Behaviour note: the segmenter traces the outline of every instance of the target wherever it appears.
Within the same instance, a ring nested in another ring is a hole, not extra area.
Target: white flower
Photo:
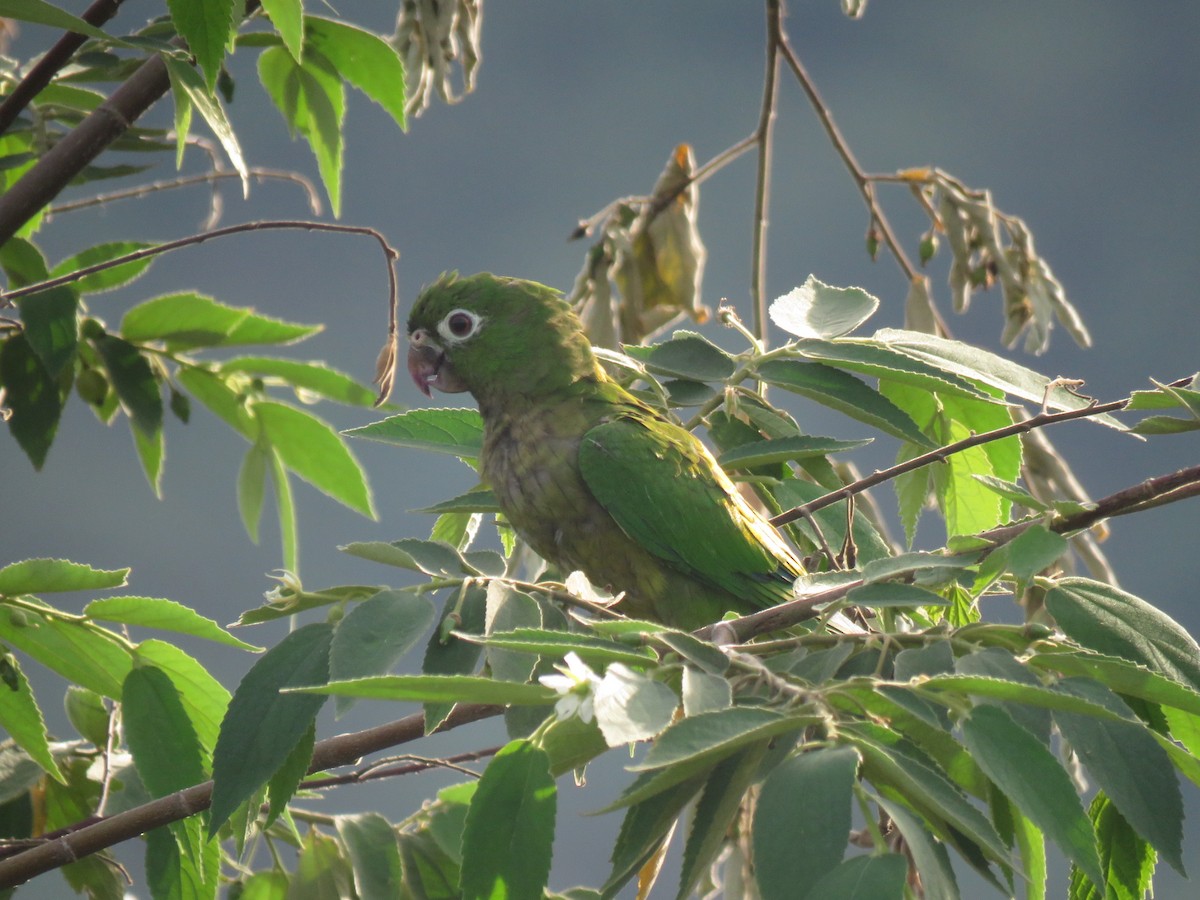
[[[539,676],[539,682],[562,695],[555,705],[555,712],[559,719],[565,719],[577,715],[585,724],[593,719],[595,689],[600,683],[601,678],[574,652],[568,652],[564,658],[565,665],[554,665],[560,674]]]

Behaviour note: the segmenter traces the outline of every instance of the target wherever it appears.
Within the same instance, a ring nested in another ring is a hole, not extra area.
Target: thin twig
[[[196,814],[208,808],[211,802],[212,782],[207,781],[116,815],[44,835],[44,843],[0,861],[0,889],[19,885],[36,876],[160,827]],[[361,757],[404,743],[420,739],[424,736],[424,715],[419,713],[353,734],[340,735],[316,743],[308,772],[315,773],[353,763]],[[502,713],[504,707],[476,704],[458,704],[438,731],[448,730]]]
[[[51,81],[57,72],[65,66],[75,52],[89,38],[85,35],[68,31],[36,63],[0,104],[0,134],[5,133],[18,116]],[[123,0],[96,0],[79,16],[88,24],[99,27],[114,16]]]
[[[398,758],[410,761],[406,764],[393,766],[376,762],[355,771],[341,775],[310,779],[302,782],[300,788],[306,790],[315,790],[413,774],[438,768],[448,768],[475,777],[479,777],[478,773],[465,768],[462,763],[477,761],[494,755],[501,749],[498,745],[488,748],[466,752],[443,758],[427,758],[408,755]]]
[[[201,174],[157,181],[143,185],[93,196],[52,206],[48,211],[51,216],[127,199],[137,199],[156,192],[179,188],[226,179],[241,179],[241,174],[235,171],[212,171]],[[292,182],[304,189],[312,215],[322,215],[322,206],[319,194],[311,180],[298,173],[285,170],[260,167],[248,168],[248,176],[260,180],[277,179]]]
[[[773,127],[776,111],[779,51],[784,42],[782,27],[782,0],[767,0],[767,32],[766,61],[762,99],[758,125],[754,135],[758,151],[755,192],[755,205],[752,237],[751,294],[753,331],[761,344],[766,345],[768,315],[766,293],[767,234],[771,168]]]

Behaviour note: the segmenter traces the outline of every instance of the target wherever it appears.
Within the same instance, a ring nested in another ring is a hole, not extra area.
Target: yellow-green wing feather
[[[737,492],[698,438],[672,423],[630,412],[586,431],[579,450],[580,471],[589,490],[631,539],[682,573],[717,587],[755,606],[773,605],[791,598],[791,580],[803,569],[788,546]]]

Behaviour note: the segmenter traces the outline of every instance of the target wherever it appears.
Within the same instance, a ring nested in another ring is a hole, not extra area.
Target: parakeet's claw
[[[410,333],[407,363],[409,372],[418,389],[427,397],[431,397],[431,387],[435,387],[444,392],[453,393],[465,391],[466,387],[447,362],[442,348],[422,328]]]

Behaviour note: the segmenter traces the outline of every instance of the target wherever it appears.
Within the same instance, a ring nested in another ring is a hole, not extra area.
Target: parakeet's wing
[[[578,449],[581,474],[589,490],[629,537],[677,570],[765,607],[790,599],[790,582],[802,568],[775,530],[750,508],[696,437],[676,425],[632,412],[587,430]]]

